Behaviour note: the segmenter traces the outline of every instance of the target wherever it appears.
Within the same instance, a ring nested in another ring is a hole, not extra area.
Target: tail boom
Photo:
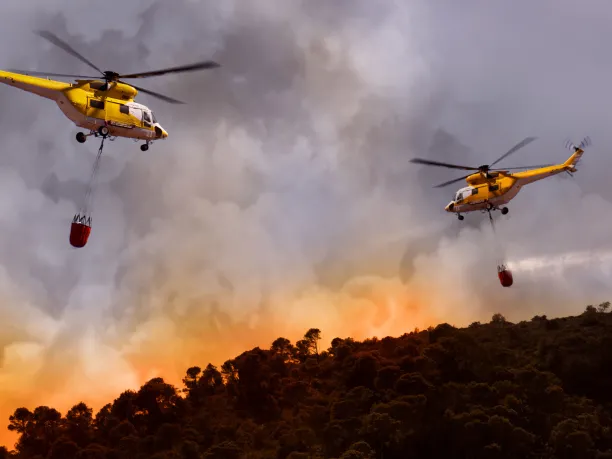
[[[557,174],[565,172],[572,173],[577,171],[576,166],[584,153],[584,147],[590,144],[590,139],[586,138],[578,147],[568,142],[567,147],[574,153],[563,163],[559,164],[512,174],[513,177],[517,179],[518,184],[522,186]]]
[[[576,167],[575,167],[581,158],[584,152],[584,150],[578,147],[575,147],[575,150],[573,154],[565,161],[563,165],[565,166],[567,171],[572,172],[576,172]]]
[[[71,84],[63,82],[36,77],[15,73],[4,71],[0,71],[0,83],[6,84],[51,100],[57,100],[64,90],[70,88]]]

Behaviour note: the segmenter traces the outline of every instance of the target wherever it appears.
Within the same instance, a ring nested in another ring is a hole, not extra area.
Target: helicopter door
[[[131,115],[130,111],[130,107],[128,105],[115,102],[111,102],[107,101],[106,112],[107,118],[112,121],[117,125],[123,127],[133,127],[140,124],[140,119],[136,119]]]
[[[88,98],[87,111],[86,115],[95,118],[104,120],[106,119],[105,112],[105,101],[93,98]]]

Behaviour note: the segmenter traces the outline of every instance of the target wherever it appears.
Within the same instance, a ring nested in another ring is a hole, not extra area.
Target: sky
[[[92,234],[86,248],[75,250],[68,243],[70,222],[82,199],[98,145],[92,138],[82,145],[74,141],[77,130],[53,103],[7,86],[0,86],[0,419],[5,419],[18,407],[52,406],[63,411],[82,400],[96,409],[156,375],[178,385],[188,366],[221,363],[255,346],[267,347],[280,335],[296,341],[312,326],[321,329],[325,346],[335,337],[392,336],[444,322],[464,326],[499,312],[515,322],[537,315],[564,316],[610,299],[610,255],[609,229],[612,218],[610,100],[612,65],[607,57],[612,6],[602,0],[539,2],[387,0],[270,0],[253,2],[198,0],[104,2],[80,6],[66,0],[4,1],[0,23],[0,68],[90,74],[86,66],[31,32],[39,28],[53,31],[100,67],[126,73],[213,59],[223,66],[217,70],[142,80],[139,85],[189,102],[185,105],[171,105],[142,94],[136,100],[151,107],[170,136],[142,153],[138,144],[124,138],[106,144],[94,197]],[[569,155],[563,144],[589,135],[593,142],[574,177],[560,176],[528,186],[510,203],[508,216],[498,215],[495,236],[485,216],[474,213],[461,222],[443,210],[459,185],[436,190],[431,186],[462,174],[410,164],[415,156],[475,165],[491,162],[528,135],[539,139],[500,164],[510,167],[564,161]],[[504,290],[497,281],[496,263],[503,258],[514,268],[514,286]],[[0,443],[11,445],[15,438],[0,426]]]

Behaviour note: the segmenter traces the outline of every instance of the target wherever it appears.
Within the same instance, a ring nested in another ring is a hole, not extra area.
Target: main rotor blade
[[[546,165],[525,166],[523,167],[510,167],[501,169],[489,169],[490,172],[495,171],[515,170],[522,169],[533,169],[552,166],[552,164],[548,164]],[[451,180],[438,185],[434,186],[434,188],[441,188],[451,184],[459,182],[466,179],[472,174],[465,175],[466,176]]]
[[[409,161],[417,164],[429,165],[464,170],[478,170],[480,168],[457,165],[424,159],[418,158],[414,158]]]
[[[35,76],[46,76],[61,77],[74,78],[95,79],[103,79],[98,76],[90,76],[78,75],[64,74],[44,72],[31,71],[11,69],[6,70],[10,72],[16,73]]]
[[[469,174],[469,175],[448,181],[438,185],[434,186],[434,188],[441,188],[454,183],[464,180],[472,174]]]
[[[60,39],[52,33],[48,31],[37,31],[36,33],[43,38],[44,38],[65,51],[88,65],[102,74],[105,73],[83,56],[76,51],[69,45]]]
[[[217,68],[221,65],[213,61],[205,61],[203,62],[195,63],[193,64],[175,67],[158,70],[154,71],[124,75],[120,75],[119,77],[124,79],[129,78],[145,78],[154,76],[158,76],[171,73],[179,73],[199,70],[206,69]]]
[[[499,162],[511,154],[515,152],[537,139],[536,137],[527,137],[513,147],[499,158],[497,160],[490,164],[490,166],[492,166]]]
[[[136,89],[140,92],[145,93],[165,101],[170,103],[179,104],[185,104],[185,102],[180,101],[161,94],[133,85],[129,85]],[[118,81],[124,84],[129,84],[124,82],[120,81]]]

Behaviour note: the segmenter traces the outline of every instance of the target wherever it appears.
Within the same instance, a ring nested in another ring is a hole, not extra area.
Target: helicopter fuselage
[[[138,91],[131,86],[120,82],[106,82],[102,80],[77,80],[74,84],[12,72],[0,71],[0,82],[54,101],[67,118],[77,126],[95,133],[105,125],[109,136],[122,137],[143,140],[148,143],[155,140],[168,138],[168,134],[157,121],[151,110],[147,107],[134,101]]]
[[[445,208],[446,211],[458,214],[481,210],[493,210],[510,202],[519,192],[523,186],[565,172],[575,172],[577,163],[585,150],[577,148],[571,156],[563,163],[546,167],[536,168],[511,174],[506,171],[492,172],[486,174],[478,172],[466,178],[468,186],[458,190],[453,199]],[[508,213],[507,209],[502,209],[502,213]]]

